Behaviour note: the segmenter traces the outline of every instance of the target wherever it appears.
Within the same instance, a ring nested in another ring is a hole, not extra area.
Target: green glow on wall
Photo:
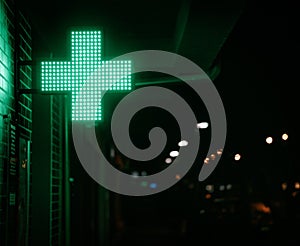
[[[71,31],[71,61],[45,61],[41,63],[41,89],[45,92],[57,92],[70,91],[72,94],[72,121],[87,121],[102,120],[102,115],[101,98],[103,94],[102,92],[107,90],[118,91],[126,91],[132,89],[131,76],[131,60],[121,61],[101,61],[101,31],[97,30],[93,31]]]
[[[9,107],[11,107],[13,90],[13,72],[12,74],[13,66],[13,56],[9,38],[10,37],[8,29],[8,24],[6,11],[5,6],[3,1],[0,1],[0,115],[4,115],[9,113]],[[0,118],[0,130],[1,128],[1,123],[2,123]],[[1,141],[1,134],[0,139]]]

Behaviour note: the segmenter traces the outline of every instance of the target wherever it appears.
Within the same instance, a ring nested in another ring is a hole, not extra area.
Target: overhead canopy
[[[166,50],[177,53],[193,61],[206,71],[211,67],[225,41],[230,33],[243,9],[244,1],[230,0],[226,1],[218,0],[207,1],[191,0],[147,1],[124,1],[120,0],[106,1],[81,0],[69,1],[61,1],[55,0],[48,4],[40,1],[29,0],[24,3],[20,1],[24,8],[28,10],[33,27],[36,46],[35,52],[37,56],[46,57],[52,53],[54,57],[62,57],[68,54],[66,49],[67,35],[66,31],[75,26],[95,26],[103,29],[104,35],[104,55],[108,58],[114,57],[132,51],[148,49]],[[47,12],[39,11],[46,8]],[[35,14],[30,13],[35,9]]]

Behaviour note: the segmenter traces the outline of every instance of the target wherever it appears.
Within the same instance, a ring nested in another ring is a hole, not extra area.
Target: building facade
[[[63,131],[66,127],[63,120],[64,114],[64,96],[36,96],[36,105],[46,111],[47,117],[42,118],[34,108],[34,93],[37,83],[35,83],[37,63],[32,60],[32,32],[30,22],[22,13],[14,0],[0,0],[0,128],[0,245],[45,245],[66,245],[66,219],[64,195],[68,186],[63,186],[65,171],[65,151],[63,151],[64,138]],[[35,117],[37,126],[42,123],[43,128],[33,131],[33,121]],[[39,155],[32,154],[34,148],[39,151],[37,146],[44,148]],[[47,138],[41,138],[41,131],[49,133]],[[37,233],[41,233],[40,237],[36,237]],[[45,204],[38,204],[42,200]]]
[[[19,89],[30,89],[32,86],[32,68],[29,66],[19,66],[22,61],[31,60],[32,52],[31,27],[24,16],[17,9],[13,1],[5,0],[1,0],[0,3],[0,106],[0,167],[0,241],[1,245],[24,245],[25,241],[29,241],[30,199],[30,185],[31,171],[30,150],[32,134],[32,98],[30,94],[20,94]]]

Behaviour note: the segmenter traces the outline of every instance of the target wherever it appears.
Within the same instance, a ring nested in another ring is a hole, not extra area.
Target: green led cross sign
[[[95,31],[71,31],[71,61],[45,61],[41,63],[41,90],[45,92],[58,92],[69,91],[72,95],[72,121],[79,121],[102,120],[101,98],[103,95],[103,91],[109,90],[118,91],[132,90],[131,75],[131,60],[120,61],[116,60],[112,61],[101,61],[101,31]]]

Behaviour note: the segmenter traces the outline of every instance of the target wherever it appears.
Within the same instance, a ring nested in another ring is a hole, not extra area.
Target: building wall
[[[0,0],[0,245],[12,245],[28,239],[29,222],[30,186],[30,146],[32,130],[32,102],[31,95],[18,95],[17,89],[31,89],[32,79],[32,68],[28,66],[17,67],[16,60],[31,60],[32,49],[31,42],[31,28],[25,18],[19,11],[17,13],[14,1],[6,0]],[[17,225],[17,221],[21,222]]]
[[[0,2],[0,115],[0,171],[0,244],[3,245],[5,239],[4,237],[6,217],[7,198],[6,185],[6,171],[8,147],[8,127],[7,120],[3,117],[6,117],[8,113],[12,108],[12,99],[13,77],[13,60],[12,45],[11,40],[9,37],[8,25],[8,20],[6,15],[7,7],[2,0]]]

